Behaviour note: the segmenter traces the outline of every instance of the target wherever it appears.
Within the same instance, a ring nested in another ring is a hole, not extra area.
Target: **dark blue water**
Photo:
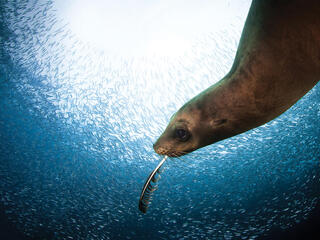
[[[152,144],[164,128],[172,113],[192,96],[223,76],[231,65],[240,33],[233,25],[223,32],[207,36],[192,56],[177,59],[123,58],[115,59],[76,38],[58,14],[51,1],[0,1],[0,197],[2,233],[10,239],[14,236],[39,239],[259,239],[274,233],[294,232],[302,229],[316,218],[315,207],[319,204],[320,190],[320,84],[316,86],[287,112],[271,122],[259,128],[192,153],[180,159],[167,161],[166,168],[147,214],[143,215],[137,210],[139,195],[144,182],[150,172],[161,159],[152,151]],[[208,49],[217,49],[212,53],[206,53]],[[244,16],[238,21],[243,24]]]

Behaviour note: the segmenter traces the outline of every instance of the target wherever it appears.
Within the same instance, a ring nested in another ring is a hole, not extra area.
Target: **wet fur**
[[[305,1],[301,0],[253,0],[242,34],[234,62],[230,72],[220,81],[186,103],[174,116],[166,129],[154,145],[155,151],[159,154],[173,156],[180,156],[193,151],[197,149],[255,128],[277,117],[289,108],[310,90],[320,80],[320,0]],[[175,126],[183,123],[190,132],[192,136],[188,142],[181,142],[174,137]]]

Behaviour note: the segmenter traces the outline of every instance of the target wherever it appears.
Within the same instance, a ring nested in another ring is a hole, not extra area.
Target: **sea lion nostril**
[[[155,143],[153,146],[155,152],[160,155],[166,155],[165,152],[166,154],[166,149],[160,146],[158,145],[160,144]]]
[[[153,144],[153,148],[155,152],[158,152],[161,147],[159,143],[159,141],[157,141]]]

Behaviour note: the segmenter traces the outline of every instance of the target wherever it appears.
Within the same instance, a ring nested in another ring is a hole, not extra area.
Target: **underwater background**
[[[1,239],[235,239],[275,239],[288,233],[292,237],[319,226],[320,170],[320,84],[316,86],[288,111],[269,123],[243,134],[207,147],[177,159],[168,159],[157,190],[147,214],[138,211],[139,196],[145,180],[161,158],[154,153],[152,145],[167,125],[169,119],[185,102],[223,77],[231,67],[251,0],[230,1],[92,1],[0,0],[0,181]],[[309,235],[300,239],[311,239]]]

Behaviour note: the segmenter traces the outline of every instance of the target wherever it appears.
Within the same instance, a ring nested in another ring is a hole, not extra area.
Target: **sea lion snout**
[[[164,146],[160,144],[159,140],[159,138],[153,146],[154,151],[158,154],[161,155],[169,155],[167,156],[171,155],[170,152],[170,150]]]
[[[159,138],[153,145],[153,148],[156,153],[160,155],[166,155],[166,154],[168,151],[168,149],[167,149],[161,145],[160,140]]]
[[[186,154],[186,152],[180,151],[176,150],[178,149],[173,149],[168,147],[165,145],[161,145],[160,140],[159,142],[159,138],[153,146],[154,151],[158,154],[161,155],[165,155],[169,157],[179,157]]]
[[[154,152],[155,151],[157,154],[164,155],[162,154],[163,150],[159,145],[159,144],[157,140],[153,145]]]

